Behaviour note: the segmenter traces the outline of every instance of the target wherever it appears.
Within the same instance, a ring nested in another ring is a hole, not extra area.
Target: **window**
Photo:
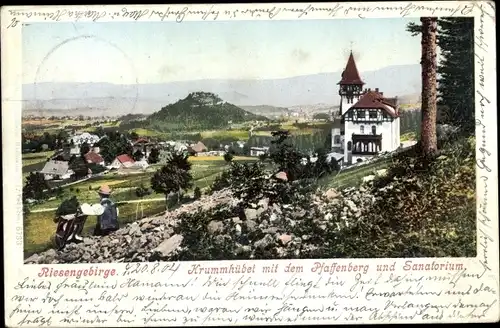
[[[372,126],[372,134],[375,135],[376,133],[376,126]]]
[[[347,148],[349,152],[350,151],[352,150],[352,143],[350,140],[347,144]]]
[[[370,111],[369,114],[369,118],[372,119],[376,119],[377,117],[377,112],[375,111]]]
[[[362,124],[360,127],[360,133],[363,134],[364,134],[364,127]]]
[[[348,112],[348,115],[347,113],[348,118],[353,118],[353,111],[352,110]]]
[[[358,119],[365,119],[366,117],[365,110],[358,110],[357,115]]]
[[[334,144],[339,144],[340,142],[340,136],[338,135],[337,134],[334,138]]]

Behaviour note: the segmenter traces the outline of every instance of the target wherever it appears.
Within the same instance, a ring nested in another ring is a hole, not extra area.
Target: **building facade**
[[[368,89],[363,89],[364,84],[357,69],[354,58],[351,53],[339,84],[340,105],[339,111],[333,114],[332,141],[332,151],[344,154],[344,164],[354,164],[370,158],[384,152],[392,152],[400,147],[400,122],[397,98],[385,98],[378,88],[374,90]]]

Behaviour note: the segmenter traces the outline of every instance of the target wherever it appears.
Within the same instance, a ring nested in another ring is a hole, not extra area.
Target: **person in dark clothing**
[[[94,231],[94,235],[100,236],[104,236],[109,234],[119,229],[119,225],[118,218],[119,213],[118,209],[116,205],[110,198],[111,193],[111,189],[106,185],[102,185],[98,192],[100,199],[100,203],[101,207],[97,213],[97,221],[96,226]]]

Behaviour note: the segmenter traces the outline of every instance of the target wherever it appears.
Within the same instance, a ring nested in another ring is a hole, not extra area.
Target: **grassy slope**
[[[125,176],[115,174],[111,174],[82,182],[78,184],[63,188],[63,196],[32,207],[31,210],[39,210],[56,208],[63,199],[76,195],[80,202],[96,203],[97,199],[96,190],[103,184],[109,184],[114,190],[113,199],[117,202],[123,202],[138,199],[134,189],[142,184],[149,188],[151,176],[160,165],[153,165],[149,171],[144,173]],[[25,219],[24,240],[24,251],[27,256],[35,252],[39,252],[48,249],[51,244],[51,239],[55,230],[55,225],[52,220],[55,212],[51,211],[29,213]],[[194,181],[194,186],[203,189],[211,186],[216,177],[224,168],[226,164],[222,157],[213,158],[203,157],[190,157],[193,163],[192,170]],[[164,194],[153,193],[144,197],[144,200],[160,198],[162,200],[143,203],[144,215],[147,216],[159,214],[165,210]],[[120,204],[120,222],[125,223],[136,221],[137,202],[129,204]],[[85,234],[92,233],[92,228],[95,224],[96,217],[89,217],[86,223]],[[257,158],[241,157],[234,157],[235,161],[253,161]]]

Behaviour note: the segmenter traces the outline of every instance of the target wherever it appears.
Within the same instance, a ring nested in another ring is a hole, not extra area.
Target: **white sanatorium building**
[[[361,79],[351,52],[340,82],[338,82],[341,99],[339,112],[334,115],[333,120],[334,124],[332,130],[332,151],[344,154],[343,162],[348,165],[365,160],[382,152],[391,152],[400,147],[400,123],[397,98],[385,98],[380,90],[363,89],[364,83]]]

